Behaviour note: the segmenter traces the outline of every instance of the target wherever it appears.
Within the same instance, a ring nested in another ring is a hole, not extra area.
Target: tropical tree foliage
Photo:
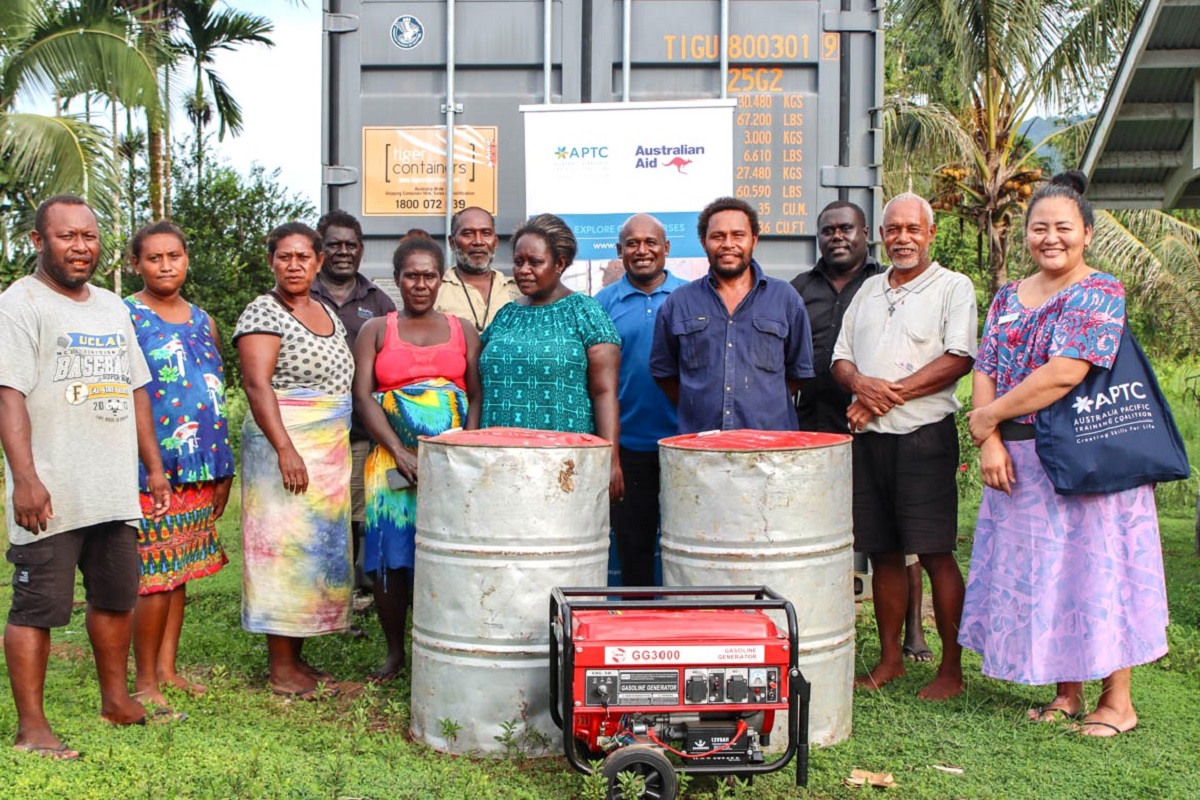
[[[78,114],[43,115],[17,112],[18,96],[30,92],[41,92],[62,100],[93,92],[112,98],[126,106],[144,109],[152,116],[159,114],[155,61],[131,36],[128,17],[112,9],[112,3],[92,1],[66,4],[20,0],[6,0],[0,4],[0,212],[6,231],[0,256],[7,262],[12,258],[12,240],[30,230],[35,199],[61,192],[76,192],[89,200],[103,218],[112,215],[118,179],[107,133]]]
[[[1195,342],[1200,341],[1200,215],[1195,212],[1178,212],[1171,214],[1156,210],[1099,212],[1090,253],[1092,265],[1110,272],[1125,282],[1131,301],[1140,311],[1136,316],[1142,337],[1156,343],[1156,349],[1180,356],[1195,357]]]
[[[1034,183],[1043,176],[1034,154],[1044,142],[1029,143],[1021,131],[1040,105],[1066,106],[1094,96],[1119,54],[1140,4],[1139,0],[895,0],[889,6],[889,31],[910,43],[895,53],[891,65],[893,90],[885,116],[891,184],[923,182],[938,209],[974,222],[987,244],[989,289],[993,294],[1007,279],[1008,248],[1014,220],[1022,213]],[[912,59],[912,66],[897,59]]]
[[[253,298],[269,290],[274,280],[266,258],[266,236],[274,226],[296,219],[315,224],[316,211],[311,204],[279,184],[279,173],[256,166],[245,176],[226,164],[214,163],[211,151],[200,155],[209,165],[202,179],[195,170],[196,149],[186,140],[177,147],[173,162],[175,190],[174,221],[190,239],[189,276],[183,292],[190,301],[207,310],[216,320],[221,335],[229,385],[240,384],[240,364],[229,340],[239,315]],[[126,291],[140,289],[140,281],[129,273]]]

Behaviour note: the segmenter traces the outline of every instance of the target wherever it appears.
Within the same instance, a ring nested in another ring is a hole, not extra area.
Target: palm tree
[[[153,58],[130,41],[128,18],[105,3],[90,0],[68,4],[35,0],[6,0],[0,6],[0,159],[6,174],[1,201],[11,202],[17,231],[30,228],[33,198],[71,191],[86,197],[104,220],[111,216],[117,178],[107,134],[79,115],[63,114],[52,116],[17,112],[15,103],[22,92],[40,92],[64,99],[94,92],[114,98],[128,107],[146,108],[152,114],[159,112]]]
[[[271,20],[231,9],[216,10],[216,0],[174,0],[173,7],[179,24],[173,44],[177,52],[192,60],[195,83],[193,92],[186,101],[187,114],[195,129],[197,176],[202,176],[202,143],[204,128],[212,121],[214,108],[219,127],[218,138],[223,140],[227,131],[237,136],[242,130],[241,108],[214,67],[216,55],[221,51],[231,51],[244,44],[255,43],[271,47],[275,43],[266,35],[273,30]],[[209,86],[206,93],[205,78]]]
[[[918,51],[936,54],[946,68],[943,77],[960,90],[942,106],[914,85],[904,95],[892,98],[885,121],[891,145],[893,165],[922,173],[930,180],[936,208],[972,221],[987,241],[989,288],[992,294],[1007,281],[1008,245],[1014,218],[1022,212],[1033,185],[1041,176],[1034,154],[1044,142],[1030,143],[1020,133],[1039,105],[1069,104],[1094,93],[1105,71],[1115,62],[1140,5],[1139,0],[893,0],[890,30],[921,43]],[[934,151],[944,154],[933,170],[921,167]]]
[[[1094,236],[1088,256],[1098,268],[1104,269],[1119,277],[1147,313],[1140,315],[1151,326],[1170,335],[1158,338],[1171,341],[1184,355],[1191,355],[1196,341],[1200,340],[1200,215],[1187,212],[1168,213],[1158,210],[1098,211]]]

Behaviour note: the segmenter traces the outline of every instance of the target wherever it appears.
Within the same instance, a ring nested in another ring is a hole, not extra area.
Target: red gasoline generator
[[[550,703],[553,720],[562,729],[565,755],[575,770],[591,774],[590,761],[602,758],[611,800],[621,798],[616,775],[629,771],[643,776],[647,798],[675,798],[677,783],[676,772],[757,775],[781,770],[796,758],[796,785],[807,785],[808,749],[808,706],[811,688],[797,667],[797,624],[793,604],[765,586],[719,587],[554,588],[550,602]],[[787,746],[781,757],[767,763],[763,755],[778,713],[787,713]],[[781,611],[787,618],[787,634],[779,632],[766,610]]]

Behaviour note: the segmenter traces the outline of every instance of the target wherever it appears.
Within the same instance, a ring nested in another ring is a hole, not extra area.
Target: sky
[[[319,207],[321,171],[321,73],[322,69],[321,4],[319,0],[307,0],[306,7],[283,0],[242,0],[228,4],[240,10],[264,16],[273,21],[275,47],[249,46],[219,55],[216,68],[243,109],[244,132],[236,138],[227,135],[223,142],[214,143],[222,157],[242,173],[247,172],[254,163],[262,164],[269,171],[280,168],[279,182],[290,191],[302,195]],[[177,111],[181,124],[187,125],[186,119]]]
[[[257,162],[269,171],[279,168],[278,182],[290,192],[307,198],[318,210],[321,185],[321,130],[322,14],[320,0],[306,0],[305,5],[287,0],[236,0],[225,5],[269,18],[275,27],[270,35],[276,46],[249,45],[217,55],[215,68],[242,109],[244,129],[240,136],[217,141],[215,123],[209,128],[219,157],[244,174]],[[181,138],[191,134],[191,125],[184,113],[180,96],[191,87],[191,63],[181,63],[173,86],[176,93],[172,116],[172,132]],[[35,113],[53,114],[53,104],[48,97],[23,97],[20,104]],[[74,104],[71,110],[81,112],[81,104]]]

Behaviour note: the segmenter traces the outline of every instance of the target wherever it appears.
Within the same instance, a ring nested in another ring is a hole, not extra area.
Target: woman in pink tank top
[[[391,680],[405,665],[405,625],[414,554],[418,437],[435,435],[457,427],[478,427],[480,388],[478,369],[480,338],[472,325],[433,309],[445,268],[442,249],[428,237],[405,237],[393,255],[394,276],[402,297],[402,309],[383,318],[370,319],[362,328],[355,342],[354,408],[375,444],[365,463],[364,571],[374,574],[374,595],[389,651],[382,666],[368,678],[376,683]]]

